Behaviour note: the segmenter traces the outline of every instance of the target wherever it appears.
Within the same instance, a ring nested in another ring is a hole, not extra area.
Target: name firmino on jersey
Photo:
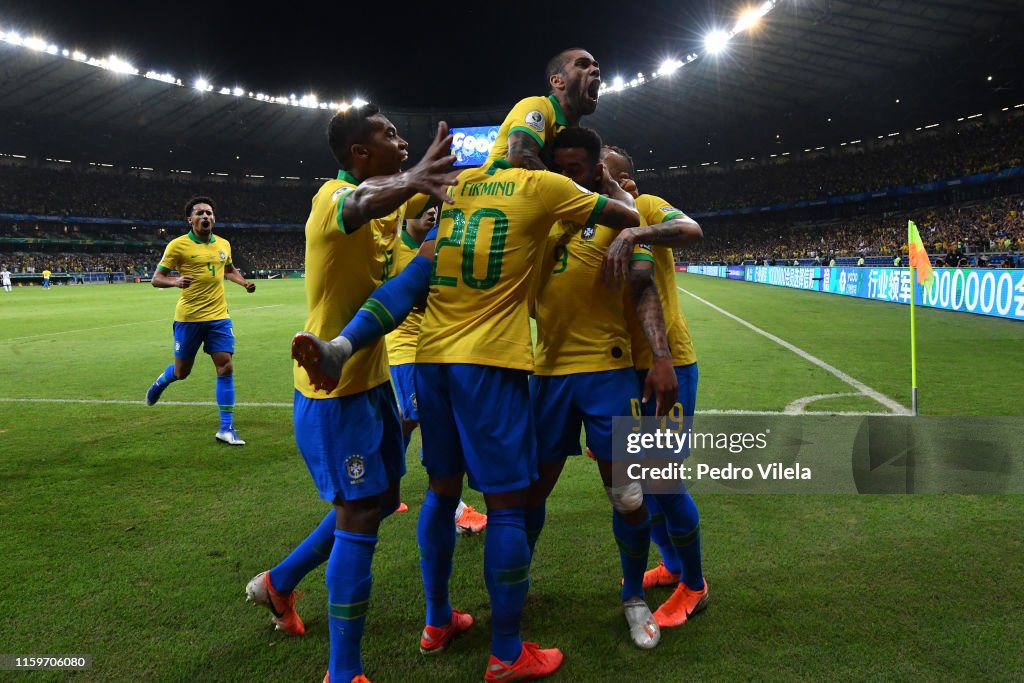
[[[461,189],[460,196],[502,196],[511,197],[515,192],[515,182],[511,181],[502,182],[498,181],[489,181],[491,182],[469,183],[464,184]]]

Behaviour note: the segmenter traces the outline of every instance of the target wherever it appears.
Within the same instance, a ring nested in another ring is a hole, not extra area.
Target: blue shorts
[[[414,377],[414,363],[403,364],[390,366],[390,371],[402,419],[409,421],[419,421],[419,414]]]
[[[538,459],[541,464],[557,463],[570,455],[580,455],[580,431],[585,425],[587,446],[599,460],[612,460],[613,440],[613,417],[631,415],[631,405],[638,397],[635,371],[631,368],[557,376],[533,376],[530,380],[531,402],[537,427]]]
[[[296,442],[322,498],[331,503],[365,498],[383,493],[396,484],[405,473],[404,442],[397,408],[391,383],[385,383],[367,391],[339,398],[311,399],[295,390],[293,418]]]
[[[442,478],[466,473],[470,487],[485,493],[501,493],[527,488],[536,478],[537,462],[534,424],[531,412],[527,371],[468,364],[415,363],[415,381],[418,397],[424,400],[420,411],[423,448],[423,463],[432,478]]]
[[[669,414],[669,421],[683,422],[687,427],[692,426],[695,407],[698,378],[698,367],[697,362],[689,365],[674,367],[678,382],[678,401],[673,406]],[[633,415],[654,416],[656,412],[656,402],[653,396],[646,404],[638,403],[639,411],[634,410]],[[644,381],[647,375],[647,370],[636,371],[642,397]]]
[[[206,353],[211,354],[218,352],[234,353],[234,341],[232,325],[230,318],[221,320],[200,322],[181,322],[175,321],[173,325],[174,339],[174,358],[186,360],[194,360],[201,343]]]

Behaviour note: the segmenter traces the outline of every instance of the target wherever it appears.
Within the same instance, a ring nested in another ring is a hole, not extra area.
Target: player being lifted
[[[390,372],[398,400],[406,451],[412,434],[419,424],[419,410],[413,372],[422,311],[412,311],[402,323],[385,337],[390,367]],[[394,247],[394,254],[389,271],[389,277],[396,277],[416,255],[422,241],[436,222],[437,207],[426,208],[429,196],[419,195],[407,204],[407,218],[400,232],[400,238]],[[454,515],[456,530],[459,534],[480,534],[486,526],[487,517],[460,499]]]
[[[647,605],[642,586],[650,539],[650,518],[639,483],[613,487],[612,429],[614,416],[630,415],[631,403],[639,398],[625,317],[621,282],[604,283],[601,271],[608,248],[619,232],[599,224],[580,230],[560,222],[552,228],[535,280],[534,316],[538,327],[534,374],[529,381],[535,421],[545,427],[538,430],[539,480],[531,487],[526,506],[526,531],[532,550],[545,521],[545,503],[559,477],[569,455],[580,454],[580,431],[585,425],[587,445],[596,456],[605,489],[613,508],[613,528],[625,579],[620,595],[633,642],[643,648],[654,648],[660,639],[660,631]],[[676,401],[676,379],[672,369],[661,305],[651,279],[649,248],[637,247],[632,257],[633,292],[636,298],[627,304],[638,308],[658,360],[648,378],[648,392],[654,389],[664,413]],[[586,188],[619,197],[625,193],[606,173],[599,160],[602,146],[599,134],[588,128],[568,128],[555,137],[551,158],[560,172]]]
[[[582,116],[591,114],[596,110],[601,82],[599,64],[590,53],[580,48],[569,48],[550,58],[546,68],[546,75],[550,90],[550,95],[528,97],[518,102],[509,113],[500,127],[496,140],[488,157],[487,164],[497,159],[505,159],[514,167],[541,170],[546,168],[545,149],[549,148],[556,135],[566,128],[578,126]]]
[[[216,221],[213,202],[209,197],[194,197],[185,204],[185,218],[191,229],[187,234],[176,238],[169,243],[152,279],[152,286],[159,288],[181,288],[174,319],[174,360],[149,388],[146,394],[146,405],[154,406],[170,383],[188,378],[201,344],[213,361],[217,376],[215,394],[220,413],[220,427],[215,435],[216,440],[232,445],[244,445],[245,441],[238,437],[233,424],[235,393],[233,373],[234,337],[225,294],[224,279],[234,282],[250,293],[255,292],[255,284],[248,281],[233,267],[230,245],[226,239],[214,235],[212,230]],[[180,273],[176,278],[169,274],[173,271]]]
[[[470,486],[482,492],[489,512],[483,567],[492,611],[491,657],[484,675],[487,681],[530,680],[553,673],[561,664],[562,652],[521,641],[519,624],[529,582],[530,552],[525,530],[525,496],[536,475],[536,437],[529,398],[528,373],[534,367],[527,306],[531,273],[553,221],[566,220],[582,226],[600,223],[617,229],[639,223],[631,201],[611,200],[552,173],[512,168],[502,159],[460,173],[452,207],[442,211],[436,243],[429,238],[402,274],[379,289],[339,337],[325,343],[316,334],[300,333],[293,342],[293,351],[315,385],[331,386],[346,358],[400,321],[429,288],[429,303],[421,326],[415,369],[429,490],[418,524],[427,618],[420,650],[442,650],[463,629],[461,612],[451,610],[448,591],[455,537],[451,519],[466,475]]]
[[[328,394],[318,393],[303,369],[295,367],[294,425],[296,441],[322,498],[335,505],[313,533],[278,566],[251,579],[246,589],[249,598],[270,608],[276,624],[290,634],[303,634],[305,628],[295,611],[293,589],[307,572],[327,560],[326,577],[329,603],[330,659],[327,681],[364,683],[361,641],[372,581],[371,567],[380,521],[399,504],[399,481],[405,470],[404,442],[394,393],[390,385],[384,341],[377,339],[353,358]],[[418,192],[450,201],[445,191],[455,182],[447,126],[441,122],[437,135],[421,161],[405,173],[399,173],[402,161],[408,158],[407,145],[390,122],[372,103],[335,114],[328,128],[329,145],[341,169],[336,180],[325,182],[315,196],[306,227],[306,267],[307,329],[328,338],[337,334],[384,278],[404,214],[404,203]]]
[[[694,413],[698,375],[696,355],[687,323],[679,304],[672,249],[692,246],[703,239],[703,233],[697,224],[666,201],[654,195],[639,194],[632,176],[634,172],[632,160],[624,149],[606,146],[602,151],[602,161],[612,176],[619,179],[623,187],[636,195],[636,205],[643,223],[640,227],[623,230],[609,248],[609,261],[614,264],[612,276],[623,277],[628,267],[628,259],[636,244],[650,244],[654,258],[654,275],[663,308],[672,360],[679,386],[679,401],[671,409],[676,421],[691,421]],[[690,616],[706,608],[709,592],[702,571],[699,513],[690,493],[683,488],[680,493],[649,495],[645,497],[652,514],[652,538],[658,546],[663,558],[658,567],[645,573],[644,587],[676,586],[674,593],[653,615],[661,627],[681,626]],[[626,309],[631,334],[634,362],[641,384],[655,363],[640,322]],[[653,415],[648,402],[640,407],[644,415]]]

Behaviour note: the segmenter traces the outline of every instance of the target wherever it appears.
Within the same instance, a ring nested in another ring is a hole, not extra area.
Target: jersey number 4
[[[450,219],[454,223],[451,235],[439,239],[436,244],[434,267],[430,284],[438,286],[458,286],[458,277],[439,275],[437,271],[442,249],[448,246],[461,247],[461,276],[464,283],[471,288],[484,290],[492,287],[499,281],[508,229],[508,219],[502,211],[491,208],[481,208],[473,213],[467,222],[464,212],[460,209],[449,209],[442,211],[441,220]],[[474,261],[480,224],[485,219],[494,220],[490,244],[487,253],[487,269],[483,278],[476,277],[474,271]]]

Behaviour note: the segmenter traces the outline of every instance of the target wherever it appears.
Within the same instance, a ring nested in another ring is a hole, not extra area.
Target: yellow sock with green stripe
[[[331,680],[347,682],[364,671],[361,656],[361,642],[372,584],[371,565],[378,536],[335,530],[335,540],[326,569],[330,636],[330,659],[329,670]]]

